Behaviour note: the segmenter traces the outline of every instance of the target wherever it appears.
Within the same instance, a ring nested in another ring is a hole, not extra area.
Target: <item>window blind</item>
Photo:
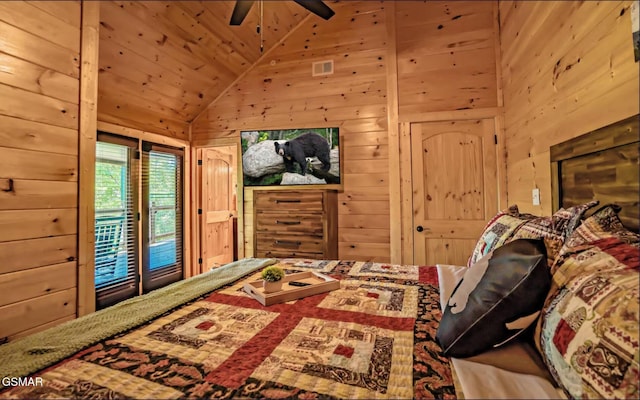
[[[142,165],[143,222],[142,227],[143,242],[142,263],[142,282],[143,292],[147,292],[183,278],[183,195],[182,191],[183,171],[183,151],[179,149],[143,142]]]
[[[136,158],[135,160],[137,141],[130,140],[99,133],[96,148],[95,207],[95,272],[96,308],[101,309],[137,294],[139,284],[137,238]]]

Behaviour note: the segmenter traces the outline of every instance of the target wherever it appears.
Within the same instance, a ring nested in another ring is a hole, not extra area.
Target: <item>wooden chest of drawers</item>
[[[310,190],[290,191],[254,191],[254,246],[256,257],[330,259],[336,259],[338,254],[337,241],[337,195],[336,191],[320,190]]]

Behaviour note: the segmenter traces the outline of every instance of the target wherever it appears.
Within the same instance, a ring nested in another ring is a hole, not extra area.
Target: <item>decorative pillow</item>
[[[617,214],[621,211],[621,207],[615,204],[609,204],[600,208],[592,215],[583,221],[574,234],[567,238],[566,247],[572,247],[580,244],[592,242],[607,237],[617,237],[628,243],[635,243],[640,241],[640,235],[625,228]]]
[[[552,274],[554,274],[562,265],[567,257],[573,253],[585,250],[579,246],[588,246],[599,240],[610,238],[616,238],[626,243],[637,246],[640,241],[640,235],[625,228],[617,215],[621,209],[618,205],[612,204],[608,204],[599,209],[592,215],[584,220],[580,226],[568,237],[560,251],[557,258],[552,266]]]
[[[634,265],[627,265],[627,269],[581,274],[571,280],[557,292],[545,310],[542,319],[541,343],[543,359],[554,379],[570,398],[605,398],[609,399],[638,398],[639,392],[638,384],[640,377],[638,360],[639,324],[639,280],[637,257]]]
[[[620,210],[619,206],[610,204],[602,207],[584,221],[564,243],[551,269],[552,279],[551,287],[545,304],[549,304],[553,296],[570,280],[584,273],[593,273],[625,269],[626,265],[633,264],[640,250],[640,235],[625,229],[617,215]],[[539,340],[542,320],[538,322],[534,339],[537,348],[541,351]]]
[[[446,356],[469,357],[506,343],[517,336],[533,323],[540,312],[550,286],[550,276],[546,261],[546,253],[543,240],[521,239],[511,242],[494,250],[468,268],[447,302],[436,336]]]
[[[629,244],[614,236],[606,238],[600,239],[590,243],[573,247],[563,247],[564,255],[562,262],[555,270],[552,275],[552,287],[551,291],[559,289],[566,285],[571,280],[584,274],[588,274],[614,271],[627,269],[637,265],[640,258],[640,243]]]
[[[552,286],[536,328],[535,337],[536,344],[555,380],[572,398],[623,398],[638,397],[638,354],[640,243],[640,235],[625,229],[617,216],[620,207],[609,205],[600,209],[582,223],[566,241],[552,269]]]
[[[547,261],[549,266],[552,266],[565,241],[573,232],[580,223],[581,219],[587,210],[599,204],[597,200],[566,209],[562,208],[549,217],[538,217],[528,214],[521,214],[520,218],[529,219],[518,227],[507,241],[523,238],[540,239],[544,240],[547,253]]]
[[[480,258],[492,250],[513,240],[525,238],[530,239],[544,239],[548,258],[548,266],[552,265],[566,239],[580,223],[581,219],[587,210],[597,205],[599,201],[593,201],[566,209],[562,208],[549,217],[542,217],[520,212],[516,205],[511,206],[507,210],[499,212],[486,226],[468,262],[469,267]]]
[[[472,254],[468,261],[467,266],[470,267],[481,258],[496,248],[504,244],[514,231],[527,220],[532,218],[523,219],[520,214],[517,205],[511,205],[508,209],[501,211],[489,221],[485,227],[481,236],[478,241]]]
[[[600,203],[597,199],[589,202],[566,209],[562,208],[555,212],[552,217],[556,226],[556,229],[563,231],[565,240],[571,236],[576,228],[581,224],[581,221],[587,211]]]

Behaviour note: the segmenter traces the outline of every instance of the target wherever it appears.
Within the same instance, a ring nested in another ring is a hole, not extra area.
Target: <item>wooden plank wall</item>
[[[336,14],[330,21],[323,21],[314,16],[308,17],[299,28],[275,49],[267,54],[251,71],[231,87],[229,91],[210,106],[192,125],[192,144],[197,145],[216,138],[238,137],[240,130],[324,127],[336,126],[340,128],[344,176],[344,192],[339,194],[339,258],[384,261],[389,261],[389,211],[386,76],[386,37],[384,4],[379,2],[351,2],[331,3]],[[246,256],[253,256],[252,203],[252,191],[245,188],[244,231]],[[311,62],[334,59],[335,73],[329,76],[311,77]]]
[[[81,6],[79,1],[37,2],[0,2],[0,131],[0,340],[20,336],[76,317],[76,308],[78,157],[79,77]]]
[[[186,121],[204,101],[212,101],[212,97],[206,98],[202,91],[212,85],[213,73],[209,71],[209,76],[199,73],[190,66],[176,60],[190,59],[198,65],[204,65],[183,46],[172,45],[180,40],[177,32],[171,31],[164,25],[165,20],[155,11],[146,7],[166,7],[162,2],[122,2],[100,1],[99,87],[98,119],[105,122],[157,133],[180,139],[188,139],[188,125]]]
[[[630,1],[592,2],[534,2],[500,1],[502,68],[506,133],[507,139],[508,201],[519,205],[523,211],[547,214],[552,212],[550,160],[549,148],[553,145],[639,113],[638,86],[638,63],[634,62],[630,17]],[[541,191],[541,206],[532,206],[531,191],[536,187]]]
[[[399,113],[400,119],[418,121],[427,113],[473,109],[492,108],[498,106],[495,57],[493,1],[456,1],[452,2],[434,1],[425,2],[407,1],[395,2],[396,12]]]

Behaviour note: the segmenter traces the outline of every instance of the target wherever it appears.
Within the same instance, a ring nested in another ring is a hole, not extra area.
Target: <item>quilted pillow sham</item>
[[[522,218],[517,205],[511,205],[508,209],[498,212],[486,225],[468,261],[467,266],[470,267],[480,259],[485,256],[493,250],[504,244],[511,236],[514,231],[527,220]]]
[[[638,255],[634,261],[624,266],[620,263],[621,269],[578,274],[571,279],[551,297],[549,304],[545,308],[541,323],[540,343],[543,359],[555,381],[572,398],[637,398],[639,393],[638,382],[640,378],[638,361],[639,291]],[[590,256],[584,254],[576,255],[576,263],[590,265],[589,258],[598,258],[597,263],[610,265],[618,262],[613,255],[596,250]]]
[[[617,216],[620,207],[607,205],[586,219],[566,241],[552,269],[552,286],[536,328],[536,344],[555,381],[573,398],[629,398],[638,396],[639,365],[638,330],[640,315],[639,306],[640,235],[625,229]]]
[[[640,235],[625,228],[618,216],[621,207],[615,204],[607,204],[596,211],[582,222],[580,226],[566,239],[555,260],[551,267],[552,275],[555,275],[571,254],[583,251],[583,246],[587,247],[600,240],[611,238],[615,238],[628,244],[637,246],[640,241]],[[556,279],[556,286],[562,284],[560,280],[562,275],[558,275]],[[574,270],[573,273],[578,273],[580,270]],[[565,273],[567,272],[567,268],[565,268]]]
[[[463,277],[457,285],[446,304],[436,337],[443,350],[444,355],[456,357],[469,357],[506,343],[515,338],[533,323],[538,316],[547,294],[550,283],[550,275],[546,260],[545,244],[540,240],[518,239],[498,248],[491,252],[467,269]]]
[[[592,201],[587,203],[571,207],[566,209],[562,208],[549,217],[545,216],[541,217],[537,217],[529,214],[521,214],[521,218],[528,219],[517,228],[506,242],[521,238],[543,239],[547,252],[547,261],[549,266],[552,266],[563,245],[567,238],[571,236],[575,229],[579,226],[581,219],[588,210],[596,206],[600,202],[596,201]]]
[[[526,213],[520,213],[518,207],[514,205],[505,210],[498,213],[486,226],[468,262],[469,267],[480,258],[496,248],[517,239],[543,239],[547,250],[548,266],[552,265],[566,239],[570,236],[579,224],[586,211],[597,205],[599,201],[593,201],[557,211],[551,216],[537,216]]]

